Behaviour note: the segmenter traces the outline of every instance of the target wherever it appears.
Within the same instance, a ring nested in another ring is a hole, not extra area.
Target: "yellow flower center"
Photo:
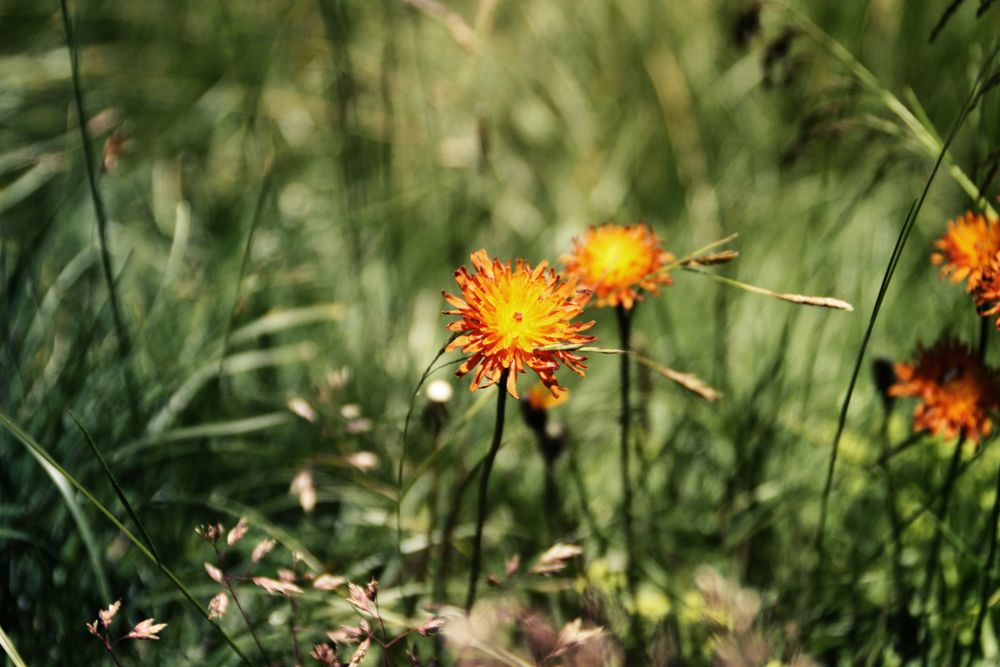
[[[494,292],[486,295],[484,330],[491,349],[496,350],[517,348],[529,352],[548,343],[558,319],[553,313],[558,314],[558,304],[545,296],[545,284],[531,279],[530,274],[516,274],[497,282]]]
[[[627,230],[616,226],[609,226],[596,229],[584,248],[585,255],[580,266],[586,270],[589,280],[611,286],[625,286],[635,284],[645,278],[655,260],[648,243]]]

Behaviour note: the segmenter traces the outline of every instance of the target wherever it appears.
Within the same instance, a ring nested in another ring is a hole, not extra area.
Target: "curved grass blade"
[[[860,372],[871,335],[889,285],[904,247],[934,180],[948,153],[948,149],[975,105],[981,87],[1000,49],[1000,41],[997,41],[990,55],[984,63],[965,103],[938,155],[937,159],[926,182],[919,198],[912,204],[901,229],[884,275],[855,363],[838,419],[838,423],[831,450],[831,454],[821,499],[820,517],[815,541],[821,568],[825,559],[824,537],[829,498],[832,489],[839,446],[846,423],[848,409]]]
[[[99,588],[102,599],[108,600],[112,599],[111,589],[102,564],[100,549],[89,522],[83,513],[77,501],[74,497],[66,474],[56,466],[52,465],[46,458],[41,456],[36,451],[30,451],[50,478],[64,501],[78,529]]]
[[[157,563],[157,559],[141,541],[104,505],[79,481],[71,475],[39,444],[4,414],[0,412],[0,424],[25,446],[34,457],[58,473],[119,529],[144,557],[157,564],[159,568],[179,591],[220,634],[236,655],[247,665],[253,665],[223,628],[210,618],[208,610],[202,606],[180,579],[164,563]]]
[[[136,526],[159,565],[161,561],[160,557],[151,538],[142,522],[128,500],[122,488],[117,481],[106,461],[100,452],[95,442],[80,420],[72,411],[67,411],[82,433],[95,456],[102,466],[122,505]]]

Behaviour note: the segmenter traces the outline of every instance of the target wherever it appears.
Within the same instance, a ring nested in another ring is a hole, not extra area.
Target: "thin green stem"
[[[481,568],[482,542],[483,528],[487,511],[487,498],[489,478],[495,459],[500,447],[502,439],[507,391],[506,385],[510,369],[505,369],[501,374],[497,387],[498,394],[494,432],[491,445],[484,462],[480,482],[479,497],[477,519],[467,597],[465,605],[466,614],[470,612],[475,602],[477,586]]]
[[[259,638],[248,614],[242,605],[231,582],[231,578],[225,574],[223,563],[222,554],[214,543],[212,545],[217,557],[218,568],[222,573],[222,584],[227,589],[243,619],[245,624],[255,643],[264,661],[264,664],[270,667],[271,664],[268,656]]]
[[[941,499],[937,513],[933,539],[929,549],[920,603],[921,623],[925,631],[920,641],[923,647],[922,654],[922,665],[928,665],[930,645],[930,637],[928,606],[933,588],[933,584],[937,574],[939,557],[944,533],[943,524],[946,519],[952,493],[961,461],[962,446],[965,440],[964,436],[958,438],[944,484],[939,495]]]
[[[988,537],[988,550],[981,573],[980,602],[972,636],[972,644],[967,664],[971,666],[979,654],[981,644],[980,639],[984,623],[989,611],[989,601],[993,588],[993,581],[992,572],[997,550],[997,530],[1000,519],[1000,465],[998,465],[995,495],[989,526]]]

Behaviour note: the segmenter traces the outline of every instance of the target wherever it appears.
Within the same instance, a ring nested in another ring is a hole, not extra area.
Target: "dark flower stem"
[[[477,519],[467,597],[465,607],[466,613],[470,612],[475,602],[477,585],[481,568],[482,535],[487,509],[487,498],[489,477],[502,440],[507,392],[506,386],[510,369],[505,369],[502,373],[497,385],[498,394],[494,432],[492,442],[483,464],[483,468],[480,479],[479,497]]]
[[[622,354],[620,370],[621,386],[620,445],[620,459],[622,494],[622,511],[626,557],[626,575],[629,592],[634,601],[637,585],[637,574],[635,570],[634,547],[632,519],[632,488],[630,480],[630,430],[631,416],[630,393],[630,354]],[[619,304],[616,309],[621,349],[628,351],[631,346],[631,312]]]
[[[943,537],[943,524],[946,519],[952,493],[957,476],[961,460],[961,455],[965,438],[963,433],[957,441],[945,482],[939,495],[941,499],[936,516],[936,524],[933,539],[928,552],[925,575],[921,597],[920,612],[925,626],[928,622],[928,614],[927,605],[929,604],[937,569]],[[929,657],[930,643],[930,628],[926,627],[922,640],[923,648],[922,664],[926,665]]]

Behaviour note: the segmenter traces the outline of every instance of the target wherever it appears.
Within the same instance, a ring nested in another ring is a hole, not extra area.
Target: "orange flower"
[[[639,289],[656,294],[659,285],[671,285],[672,281],[668,273],[659,270],[674,260],[673,256],[662,248],[656,235],[646,224],[622,225],[608,223],[597,227],[591,227],[580,240],[574,239],[573,253],[561,259],[570,275],[576,276],[581,284],[595,293],[598,306],[622,306],[626,309],[631,309],[635,302],[642,299]]]
[[[491,261],[484,249],[471,254],[475,274],[462,267],[455,274],[462,299],[443,292],[444,298],[457,309],[443,312],[462,318],[448,325],[449,330],[461,334],[447,346],[447,351],[458,349],[469,356],[455,373],[459,378],[474,369],[472,391],[498,383],[504,370],[510,369],[505,389],[517,399],[516,375],[530,369],[538,374],[542,382],[555,397],[566,390],[556,381],[555,372],[561,364],[582,376],[586,368],[585,358],[570,351],[541,349],[555,345],[574,345],[592,342],[596,338],[580,333],[593,326],[594,322],[572,322],[582,311],[590,296],[589,292],[577,289],[575,280],[565,281],[543,262],[534,269],[525,261],[517,259],[513,269],[509,260],[505,265],[495,258]]]
[[[967,291],[972,292],[978,289],[985,275],[990,272],[992,264],[1000,252],[1000,224],[979,213],[967,212],[965,216],[949,222],[947,232],[933,244],[940,250],[931,256],[932,265],[941,266],[941,277],[950,277],[951,282],[956,283],[966,280]]]
[[[929,349],[920,348],[916,364],[900,363],[895,366],[897,382],[889,388],[889,396],[915,396],[921,400],[914,413],[914,430],[926,430],[950,439],[961,435],[974,442],[990,434],[992,427],[990,413],[1000,408],[1000,385],[996,372],[985,367],[967,346],[945,338]]]
[[[564,403],[569,399],[569,391],[560,392],[558,395],[553,395],[542,383],[538,383],[531,386],[527,393],[526,399],[529,407],[534,410],[544,412]]]

